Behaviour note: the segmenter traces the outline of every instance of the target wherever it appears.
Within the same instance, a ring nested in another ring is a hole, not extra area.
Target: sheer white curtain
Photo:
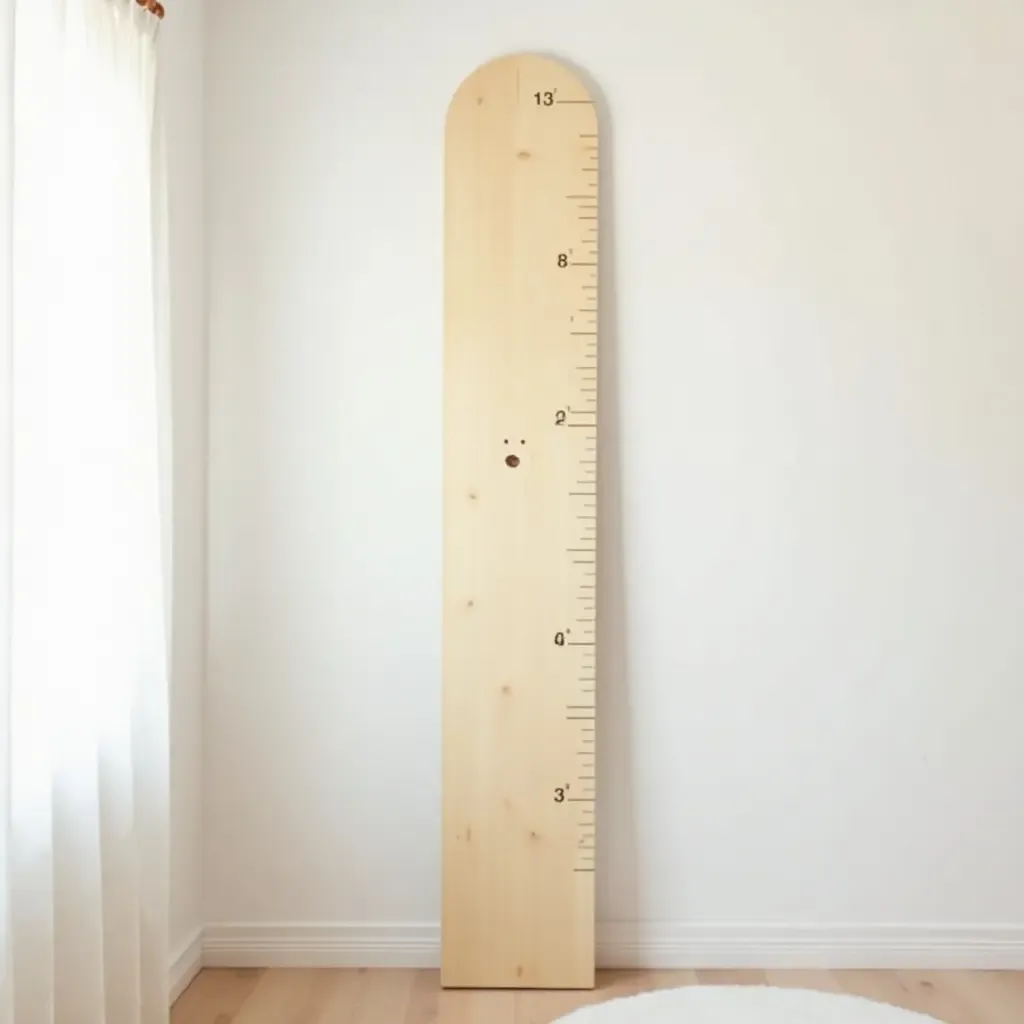
[[[163,209],[154,125],[157,20],[132,0],[0,0],[4,16],[0,175],[0,344],[0,571],[0,964],[0,1024],[149,1024],[167,1019],[168,669],[166,572],[167,422],[159,211]]]

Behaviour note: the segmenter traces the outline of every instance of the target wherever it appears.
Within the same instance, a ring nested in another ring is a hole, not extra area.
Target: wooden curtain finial
[[[157,18],[162,19],[165,17],[165,9],[162,3],[157,0],[135,0],[139,6],[144,7]]]

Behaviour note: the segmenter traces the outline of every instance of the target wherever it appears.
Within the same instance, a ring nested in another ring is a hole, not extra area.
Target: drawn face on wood
[[[513,452],[508,452],[505,457],[505,464],[510,468],[517,468],[521,463],[521,457]],[[503,444],[509,448],[514,442],[506,437]],[[525,439],[519,439],[519,446],[525,446],[526,442]]]

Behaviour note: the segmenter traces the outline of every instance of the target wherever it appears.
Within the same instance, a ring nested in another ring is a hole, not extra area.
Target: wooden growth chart
[[[461,84],[451,104],[446,124],[445,295],[443,849],[442,984],[451,987],[591,988],[594,983],[594,947],[598,329],[598,132],[595,105],[576,75],[556,61],[523,54],[483,65]]]

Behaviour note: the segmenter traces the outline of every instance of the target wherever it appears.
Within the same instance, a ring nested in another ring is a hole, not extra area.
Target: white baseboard
[[[343,924],[220,925],[208,926],[205,931],[203,946],[203,964],[209,967],[306,967],[433,968],[439,965],[440,939],[439,926],[430,924]]]
[[[650,968],[867,969],[1024,969],[1024,926],[878,926],[618,924],[606,923],[598,925],[597,960],[600,967]],[[342,967],[435,968],[439,965],[440,931],[436,923],[340,924],[219,924],[204,930],[203,965],[213,967]]]
[[[879,925],[656,925],[608,924],[598,927],[598,963],[602,966],[649,968],[856,969],[1024,969],[1024,926],[982,927],[951,925],[917,926]]]
[[[172,956],[169,971],[170,1001],[172,1006],[198,974],[203,965],[204,929],[198,927],[192,937],[187,940],[176,954]]]

